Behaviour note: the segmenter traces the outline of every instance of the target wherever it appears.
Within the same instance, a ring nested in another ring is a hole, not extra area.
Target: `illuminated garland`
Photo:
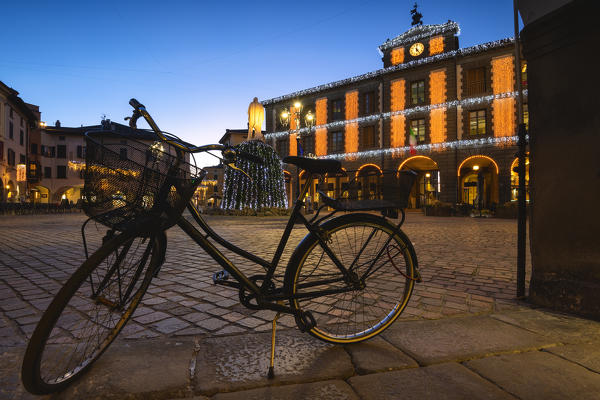
[[[439,143],[425,144],[414,146],[418,152],[429,152],[446,150],[447,149],[480,147],[492,145],[515,145],[519,136],[510,136],[508,137],[498,137],[500,138],[491,137],[467,140],[462,140]],[[349,154],[345,153],[341,154],[332,154],[319,158],[328,159],[344,159],[348,157],[355,159],[371,158],[376,156],[385,155],[391,155],[394,157],[402,156],[410,151],[410,146],[403,146],[403,147],[379,149],[365,151]]]
[[[346,153],[354,153],[358,151],[359,143],[359,131],[357,123],[345,125],[345,149]],[[358,117],[358,90],[354,90],[346,93],[345,97],[346,103],[345,116],[346,120],[352,120]]]
[[[315,87],[294,92],[289,94],[266,100],[261,102],[264,106],[281,102],[287,100],[314,94],[335,88],[378,77],[382,75],[427,64],[460,56],[470,55],[488,51],[499,47],[503,47],[514,43],[514,38],[507,38],[490,42],[462,49],[449,51],[444,53],[415,60],[353,77],[321,85]]]
[[[302,128],[296,132],[303,134],[307,134],[315,130],[317,131],[322,130],[342,128],[348,124],[355,123],[359,124],[378,121],[382,119],[387,119],[397,115],[409,116],[415,114],[431,112],[432,110],[454,108],[459,106],[464,107],[470,107],[484,104],[488,104],[498,99],[516,98],[520,95],[515,91],[492,95],[458,100],[453,100],[448,102],[423,106],[419,106],[403,110],[375,114],[350,120],[342,121],[337,121],[325,124],[318,125],[310,130],[307,128]],[[268,139],[281,138],[289,135],[290,131],[280,131],[263,135]],[[528,89],[523,90],[524,97],[528,95]],[[319,119],[317,116],[317,124],[319,124]],[[320,106],[317,103],[317,111]],[[318,153],[316,155],[323,155]]]
[[[401,47],[392,50],[390,60],[392,65],[396,65],[400,64],[404,62],[404,49],[405,48]]]

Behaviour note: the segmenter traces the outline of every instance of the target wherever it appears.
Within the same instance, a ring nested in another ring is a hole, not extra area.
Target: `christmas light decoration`
[[[439,108],[430,111],[430,143],[443,143],[446,139],[446,108]],[[440,104],[446,102],[446,71],[445,70],[432,71],[429,78],[430,84],[430,101],[432,105]]]
[[[401,163],[398,168],[397,171],[401,171],[404,166],[409,162],[416,159],[425,159],[430,161],[434,164],[434,168],[432,169],[438,169],[438,166],[436,162],[434,161],[429,157],[421,155],[417,155],[408,158]]]
[[[289,155],[292,156],[296,156],[298,155],[298,151],[297,134],[293,133],[289,135]]]
[[[515,103],[514,99],[506,98],[504,99],[494,99],[492,105],[492,118],[494,130],[494,137],[507,136],[512,135],[515,131]],[[514,87],[514,68],[513,55],[493,59],[491,63],[492,67],[492,88],[494,94],[502,93]]]
[[[444,60],[463,56],[476,54],[489,51],[496,48],[505,47],[514,43],[514,38],[507,38],[462,49],[450,51],[432,56],[425,57],[386,68],[377,70],[353,77],[294,92],[289,94],[266,100],[261,102],[264,106],[285,101],[290,99],[314,94],[335,88],[371,79],[390,73]]]
[[[391,63],[392,65],[396,65],[400,64],[404,62],[404,48],[402,47],[398,47],[400,48],[396,48],[391,51]]]
[[[444,48],[444,43],[443,36],[438,36],[431,38],[429,42],[429,54],[432,55],[438,54],[443,52]]]
[[[387,119],[395,115],[400,115],[409,116],[415,114],[426,113],[432,110],[442,108],[456,108],[457,106],[468,107],[490,104],[494,99],[515,98],[520,95],[516,91],[477,97],[450,101],[444,103],[413,107],[405,110],[390,112],[375,114],[348,121],[339,121],[323,124],[319,124],[319,118],[317,118],[317,124],[316,129],[330,129],[341,128],[350,123],[359,123],[359,124],[377,121]],[[282,131],[265,134],[265,138],[269,139],[280,138],[289,135],[289,131]],[[309,132],[308,128],[303,128],[298,131],[304,134]],[[527,88],[523,92],[523,96],[526,97],[528,93]]]
[[[376,164],[370,163],[369,163],[362,165],[357,171],[355,175],[355,176],[357,179],[361,171],[362,170],[367,167],[372,167],[376,168],[379,172],[380,175],[383,175],[382,169],[378,166]]]
[[[358,151],[359,139],[359,131],[357,122],[345,125],[345,151],[350,154]],[[358,118],[358,91],[354,90],[346,93],[345,98],[346,103],[345,112],[345,116],[346,120],[352,120]],[[353,159],[350,156],[349,159]]]
[[[398,79],[390,82],[390,94],[391,106],[390,104],[391,111],[400,111],[404,110],[405,106],[405,79]]]
[[[327,154],[327,127],[325,126],[327,123],[327,98],[321,98],[316,101],[316,125],[320,126],[320,128],[316,129],[315,138],[315,152],[317,156],[323,156]]]
[[[395,148],[404,146],[405,138],[405,115],[395,115],[391,117],[391,147]]]
[[[468,161],[474,159],[485,159],[489,161],[495,166],[496,174],[500,173],[499,172],[499,167],[498,165],[491,157],[483,155],[475,155],[469,157],[462,161],[457,170],[457,173],[460,178],[460,171],[463,165]]]
[[[236,160],[236,166],[246,173],[226,167],[224,176],[223,197],[221,208],[231,210],[241,210],[247,208],[257,210],[267,207],[287,208],[287,200],[283,170],[281,161],[272,147],[259,140],[251,140],[235,146],[236,150],[242,151],[256,156],[263,160],[263,164],[258,164],[241,157]]]
[[[423,144],[415,146],[416,152],[433,152],[451,149],[475,148],[479,147],[499,145],[516,145],[518,136],[512,136],[510,137],[490,137],[477,139],[452,141],[442,143],[428,144]],[[398,157],[405,155],[409,150],[409,145],[397,148],[387,148],[358,152],[350,155],[344,153],[332,154],[320,157],[324,159],[343,159],[352,155],[356,159],[362,159],[375,157],[383,155],[394,155]]]

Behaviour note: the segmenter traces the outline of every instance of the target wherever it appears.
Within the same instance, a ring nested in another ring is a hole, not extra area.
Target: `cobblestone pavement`
[[[401,319],[430,319],[453,315],[482,313],[519,307],[515,299],[516,285],[516,247],[517,225],[515,220],[431,217],[408,212],[404,230],[413,242],[418,256],[423,282],[417,285],[409,304]],[[195,335],[200,334],[222,335],[253,330],[268,331],[274,312],[249,310],[239,304],[237,290],[212,284],[212,274],[220,268],[177,227],[168,232],[167,260],[158,277],[154,279],[142,303],[120,336],[127,339]],[[85,219],[83,214],[0,217],[0,345],[9,346],[24,344],[45,309],[62,284],[82,262],[84,256],[80,228]],[[283,217],[236,217],[208,216],[207,221],[225,238],[268,259],[272,257],[287,219]],[[90,223],[86,230],[91,248],[97,247],[104,230]],[[306,233],[302,228],[293,233],[283,258],[285,266],[293,248]],[[232,254],[232,258],[249,275],[261,273],[262,269]],[[295,327],[293,319],[287,315],[278,322],[285,327]],[[532,268],[527,260],[527,277]]]

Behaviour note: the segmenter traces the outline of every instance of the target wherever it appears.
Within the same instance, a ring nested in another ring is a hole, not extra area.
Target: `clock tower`
[[[406,63],[423,58],[434,56],[458,49],[458,38],[459,28],[457,23],[449,20],[447,23],[434,25],[417,25],[400,35],[383,43],[378,48],[383,57],[384,68]]]

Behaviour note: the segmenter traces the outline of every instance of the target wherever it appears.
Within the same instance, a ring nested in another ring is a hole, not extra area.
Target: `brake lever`
[[[226,165],[233,169],[241,172],[245,175],[252,181],[253,181],[252,177],[247,173],[243,170],[236,166],[235,165],[232,161],[231,163],[229,163]]]

